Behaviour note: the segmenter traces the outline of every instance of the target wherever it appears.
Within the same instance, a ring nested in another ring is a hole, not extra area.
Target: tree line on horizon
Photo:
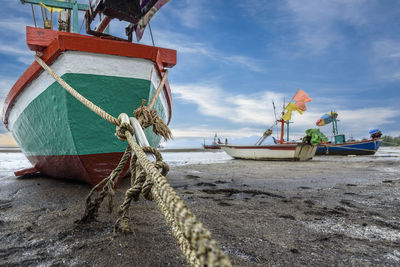
[[[396,137],[388,136],[383,136],[382,139],[382,146],[400,146],[400,136]]]

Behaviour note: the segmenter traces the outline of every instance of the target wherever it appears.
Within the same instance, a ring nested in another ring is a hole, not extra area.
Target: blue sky
[[[275,122],[271,100],[275,101],[279,114],[285,97],[287,103],[300,87],[314,100],[307,104],[307,111],[302,115],[297,114],[292,117],[291,131],[294,139],[303,136],[306,129],[314,127],[317,119],[323,114],[333,109],[339,113],[339,132],[357,138],[368,137],[368,129],[380,128],[385,135],[400,136],[400,90],[400,1],[351,0],[323,1],[312,0],[260,1],[172,0],[154,16],[151,24],[156,45],[176,49],[178,53],[178,64],[168,72],[173,96],[173,116],[170,126],[176,139],[168,146],[197,146],[206,138],[208,142],[216,132],[223,138],[227,137],[232,141],[252,143],[267,128]],[[25,41],[25,25],[34,25],[29,5],[22,6],[17,0],[0,0],[3,6],[0,12],[0,98],[2,102],[15,81],[33,61],[33,53],[27,47]],[[126,23],[112,22],[111,32],[121,37]],[[146,30],[142,43],[151,44],[150,33]],[[320,128],[325,134],[330,135],[332,130],[330,125]],[[274,127],[274,136],[279,132]]]

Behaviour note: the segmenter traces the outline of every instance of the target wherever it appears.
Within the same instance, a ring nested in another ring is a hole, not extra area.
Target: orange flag
[[[294,97],[293,98],[294,101],[296,101],[295,105],[300,109],[304,111],[306,110],[306,106],[305,103],[309,102],[313,101],[312,100],[303,90],[299,89],[298,90]]]

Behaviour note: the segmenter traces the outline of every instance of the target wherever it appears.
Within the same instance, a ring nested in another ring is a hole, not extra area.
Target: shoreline
[[[398,162],[385,158],[378,160],[368,158],[362,161],[353,161],[347,157],[341,158],[318,157],[318,161],[296,162],[273,162],[234,160],[219,163],[173,166],[167,177],[168,181],[200,221],[208,228],[223,250],[236,266],[305,265],[310,266],[333,265],[400,265],[400,259],[400,216],[400,167]],[[83,214],[85,199],[91,187],[85,184],[48,178],[41,175],[22,177],[4,177],[0,179],[0,227],[2,236],[0,265],[117,265],[140,265],[146,266],[161,265],[186,266],[186,262],[154,202],[141,199],[131,205],[131,225],[135,234],[113,236],[113,226],[118,216],[118,207],[123,201],[125,191],[129,186],[129,179],[124,179],[117,189],[113,214],[107,213],[107,204],[100,206],[98,221],[80,226],[74,223]]]

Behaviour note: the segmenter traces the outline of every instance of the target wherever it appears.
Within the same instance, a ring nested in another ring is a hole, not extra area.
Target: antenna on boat
[[[276,122],[277,121],[276,110],[275,104],[273,99],[272,101],[273,108],[274,112],[274,117]]]
[[[285,95],[283,98],[283,109],[282,113],[284,112],[285,106]],[[282,115],[283,115],[284,114],[282,114]]]

